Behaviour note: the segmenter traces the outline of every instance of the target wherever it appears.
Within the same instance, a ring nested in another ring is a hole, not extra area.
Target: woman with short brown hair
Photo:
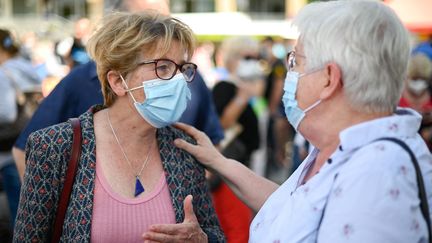
[[[61,242],[143,242],[142,235],[155,224],[176,224],[183,234],[179,239],[184,242],[194,235],[194,242],[219,242],[225,240],[215,213],[205,179],[204,170],[191,155],[174,147],[173,140],[180,137],[191,141],[184,133],[170,126],[179,119],[190,99],[190,92],[186,83],[193,80],[197,66],[189,61],[194,49],[193,33],[187,25],[171,17],[148,12],[134,14],[126,13],[115,13],[107,16],[88,42],[89,55],[95,60],[104,98],[105,106],[95,106],[79,117],[83,133],[82,152],[64,224]],[[63,165],[67,160],[71,145],[72,128],[68,123],[61,123],[33,133],[28,140],[26,151],[27,164],[14,238],[15,242],[34,240],[45,243],[51,236],[50,229],[53,225],[53,219],[66,169]]]

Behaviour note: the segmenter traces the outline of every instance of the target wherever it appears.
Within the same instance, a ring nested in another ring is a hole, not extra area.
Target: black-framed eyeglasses
[[[154,63],[155,67],[154,66],[155,73],[157,77],[163,80],[169,80],[173,78],[176,74],[179,69],[182,74],[187,82],[191,82],[194,78],[197,69],[197,65],[193,63],[189,62],[184,63],[182,64],[178,64],[173,61],[174,60],[166,59],[155,59],[153,60],[144,61],[139,63],[138,62],[138,66],[146,64],[150,64]]]
[[[288,71],[292,71],[297,64],[296,61],[296,55],[297,55],[301,57],[306,58],[304,55],[296,54],[296,52],[295,51],[291,51],[287,54],[286,59],[286,63],[287,69]]]

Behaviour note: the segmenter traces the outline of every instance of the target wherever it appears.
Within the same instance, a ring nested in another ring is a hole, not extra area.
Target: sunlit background
[[[290,20],[301,7],[312,1],[299,0],[170,0],[170,5],[172,13],[185,21],[192,26],[197,35],[202,38],[220,40],[221,36],[228,35],[244,35],[263,36],[267,35],[278,36],[291,39],[294,35],[289,26]],[[116,0],[0,0],[0,26],[12,28],[19,32],[35,31],[40,35],[46,35],[53,39],[70,34],[72,30],[71,25],[74,20],[85,17],[96,22],[103,14],[105,9],[109,9],[116,4]],[[386,0],[385,2],[395,9],[405,23],[414,33],[421,34],[420,38],[432,33],[432,19],[428,15],[427,11],[432,9],[432,0]]]

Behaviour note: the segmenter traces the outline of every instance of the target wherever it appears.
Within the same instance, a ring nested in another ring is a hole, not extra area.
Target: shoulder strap
[[[432,243],[431,224],[430,220],[429,207],[423,179],[419,165],[417,160],[414,154],[407,144],[401,140],[393,137],[384,137],[382,138],[377,139],[374,141],[380,141],[384,140],[393,142],[401,146],[409,155],[414,166],[416,173],[417,184],[419,189],[418,196],[420,199],[420,208],[427,225],[428,228],[429,242]]]
[[[385,137],[379,138],[372,142],[380,141],[384,140],[393,142],[401,146],[409,155],[414,166],[416,173],[416,177],[417,183],[419,190],[418,194],[420,199],[420,208],[423,216],[426,222],[428,230],[429,243],[432,243],[431,225],[430,218],[429,209],[429,205],[427,199],[423,178],[421,172],[417,159],[412,151],[405,142],[396,138],[390,137]],[[325,204],[318,226],[318,231],[320,227],[325,213],[326,206]],[[338,174],[335,174],[333,184],[337,178]]]
[[[58,208],[56,214],[53,232],[51,240],[52,243],[56,243],[60,241],[61,236],[66,212],[70,197],[75,176],[78,166],[78,162],[80,157],[81,151],[81,129],[80,122],[78,118],[71,118],[70,121],[72,125],[73,131],[73,136],[72,149],[71,156],[69,161],[64,184],[59,200]]]

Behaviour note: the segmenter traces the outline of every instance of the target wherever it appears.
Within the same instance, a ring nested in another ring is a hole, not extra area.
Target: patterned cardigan
[[[73,132],[70,122],[64,122],[32,133],[27,142],[26,149],[26,169],[24,181],[22,186],[13,242],[49,242],[53,227],[55,215],[65,176],[71,150]],[[167,182],[171,197],[177,223],[181,223],[184,219],[183,200],[188,194],[192,194],[195,213],[202,228],[208,236],[209,242],[226,242],[213,207],[210,194],[205,179],[203,167],[189,154],[177,148],[173,144],[174,138],[181,138],[192,141],[192,139],[179,130],[172,127],[166,127],[157,130],[157,138]],[[79,117],[82,131],[82,151],[76,176],[66,214],[62,233],[61,242],[90,242],[92,212],[96,172],[96,151],[93,114],[104,107],[95,106]]]

